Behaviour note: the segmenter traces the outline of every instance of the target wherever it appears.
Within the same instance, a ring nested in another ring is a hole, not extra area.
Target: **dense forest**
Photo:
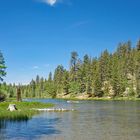
[[[110,98],[119,97],[133,97],[140,98],[140,39],[136,46],[132,48],[131,42],[129,41],[125,43],[120,43],[114,53],[111,53],[106,50],[101,53],[100,57],[92,57],[86,54],[82,59],[79,58],[77,52],[72,52],[70,60],[70,66],[68,70],[63,67],[62,65],[58,65],[53,74],[50,72],[47,79],[38,76],[37,74],[36,79],[32,79],[28,85],[18,85],[18,87],[20,86],[22,94],[22,97],[26,97],[33,98],[33,97],[40,98],[51,97],[55,98],[55,97],[59,98],[82,97],[106,97]],[[5,95],[8,97],[12,97],[16,96],[17,85],[12,84],[7,85],[6,83],[1,83],[0,92],[1,95]],[[6,74],[5,71],[6,68],[2,53],[0,53],[0,78],[1,82]]]

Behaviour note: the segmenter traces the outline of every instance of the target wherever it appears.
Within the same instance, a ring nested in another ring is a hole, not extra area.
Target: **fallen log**
[[[58,108],[45,108],[41,109],[35,109],[33,110],[41,111],[54,112],[62,112],[75,111],[74,109],[70,109]]]

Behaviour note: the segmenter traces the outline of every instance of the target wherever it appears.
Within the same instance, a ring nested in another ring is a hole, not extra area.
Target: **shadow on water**
[[[30,140],[39,139],[37,138],[41,135],[45,135],[47,136],[55,134],[59,134],[61,133],[60,131],[55,129],[55,125],[59,122],[60,122],[60,119],[58,118],[45,118],[35,117],[30,120],[0,120],[0,140]]]

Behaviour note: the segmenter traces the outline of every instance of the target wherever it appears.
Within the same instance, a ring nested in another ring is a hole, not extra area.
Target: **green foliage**
[[[70,80],[72,81],[76,81],[77,80],[77,76],[78,66],[77,68],[78,64],[77,66],[78,62],[78,53],[76,52],[72,52],[71,54],[70,67]]]
[[[62,87],[63,87],[62,91],[63,90],[62,94],[64,92],[65,95],[69,94],[69,86],[70,88],[69,81],[69,72],[65,70],[64,72],[63,79],[63,83],[62,81],[63,85]]]
[[[55,98],[56,96],[56,87],[54,83],[48,83],[46,86],[46,92],[49,96],[50,94],[50,97]]]
[[[5,89],[8,87],[4,87],[1,85],[1,81],[3,81],[3,77],[7,75],[6,74],[5,69],[6,69],[5,62],[2,52],[0,50],[0,102],[5,100],[6,96],[5,92],[6,94]],[[5,85],[5,84],[4,83],[4,85]]]
[[[137,49],[136,62],[136,73],[137,87],[137,95],[140,99],[140,40],[139,40],[137,45]]]
[[[98,58],[91,58],[88,54],[84,55],[83,59],[80,59],[77,52],[72,52],[70,60],[70,67],[67,71],[61,64],[57,66],[53,74],[50,72],[47,79],[42,78],[37,75],[36,79],[31,81],[29,85],[25,85],[21,87],[22,97],[32,97],[36,98],[51,97],[57,97],[58,95],[62,95],[58,97],[63,97],[64,95],[68,95],[73,97],[80,95],[88,95],[98,97],[130,97],[134,96],[136,97],[140,97],[140,40],[139,40],[136,47],[132,47],[131,42],[129,41],[125,43],[120,43],[114,53],[109,53],[108,50],[103,51]],[[7,96],[12,97],[16,95],[15,91],[16,87],[15,85],[5,85],[4,82],[1,86],[3,91]],[[1,63],[5,61],[2,58]],[[4,62],[3,67],[5,67]],[[2,67],[1,69],[5,70]],[[2,77],[2,73],[0,76]]]
[[[55,69],[54,76],[54,82],[56,86],[57,90],[57,94],[64,92],[63,91],[63,85],[66,78],[64,72],[65,74],[65,70],[66,71],[62,65],[60,65]],[[66,83],[65,83],[66,85],[68,84]]]
[[[0,50],[0,81],[3,81],[3,77],[6,75],[5,68],[6,70],[5,62],[2,52]]]
[[[95,83],[94,87],[95,85],[94,90],[94,96],[97,97],[102,97],[103,96],[102,85],[101,77],[98,75],[97,75]]]
[[[69,91],[73,97],[75,94],[78,94],[80,90],[80,84],[77,82],[74,81],[70,83]]]
[[[50,72],[49,74],[48,81],[51,82],[52,80],[52,73]]]

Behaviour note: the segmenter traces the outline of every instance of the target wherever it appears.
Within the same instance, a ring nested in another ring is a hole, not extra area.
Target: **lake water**
[[[77,111],[63,112],[43,112],[35,116],[31,119],[27,121],[14,122],[6,121],[0,121],[0,140],[140,140],[140,101],[79,101],[79,103],[68,103],[63,100],[59,100],[45,99],[43,100],[34,100],[36,101],[45,102],[49,102],[53,103],[58,107],[62,107],[68,109],[74,109]]]

